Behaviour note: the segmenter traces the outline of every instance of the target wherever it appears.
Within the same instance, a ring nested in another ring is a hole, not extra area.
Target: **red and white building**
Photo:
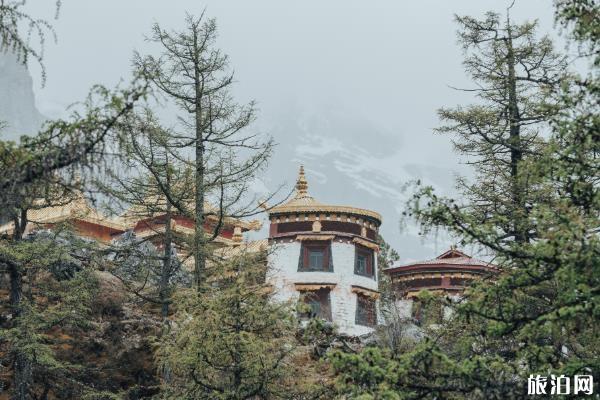
[[[270,249],[267,279],[274,289],[274,298],[279,301],[305,302],[308,316],[319,317],[333,322],[341,333],[356,336],[372,332],[377,322],[378,276],[376,255],[378,251],[377,235],[382,219],[377,212],[359,208],[324,204],[314,199],[308,192],[308,186],[303,168],[301,166],[294,196],[291,200],[268,211],[270,223],[269,239]]]
[[[454,248],[452,248],[433,259],[394,266],[382,271],[391,278],[393,289],[396,295],[398,310],[402,317],[410,317],[414,315],[413,299],[420,291],[425,290],[442,295],[459,298],[467,287],[477,280],[493,278],[499,271],[497,267],[488,262],[474,258]]]

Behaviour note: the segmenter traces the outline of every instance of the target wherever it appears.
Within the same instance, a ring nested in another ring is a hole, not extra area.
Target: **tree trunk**
[[[17,265],[9,265],[10,287],[10,301],[13,317],[14,318],[18,318],[21,313],[22,285],[22,274]]]
[[[13,363],[14,375],[14,387],[13,400],[26,400],[32,383],[32,379],[31,362],[23,352],[17,347],[14,351],[14,359]],[[21,302],[22,298],[22,273],[17,265],[12,265],[9,267],[10,283],[10,303],[13,316],[13,323],[16,324],[22,316]]]
[[[14,400],[26,400],[32,384],[32,379],[31,362],[18,347],[14,351],[14,359],[13,363],[14,375],[14,392],[12,398]],[[22,306],[21,306],[23,291],[23,275],[20,267],[16,264],[10,264],[8,267],[10,282],[10,303],[13,320],[13,324],[17,324],[22,315]],[[22,209],[20,218],[15,218],[13,239],[16,241],[21,241],[27,222],[27,209]]]
[[[167,200],[167,205],[165,225],[164,250],[160,282],[159,294],[161,305],[161,314],[164,320],[168,317],[169,309],[169,282],[171,275],[172,242],[171,231],[172,209],[171,205]]]
[[[24,353],[17,351],[15,355],[14,366],[14,381],[15,387],[12,399],[15,400],[26,400],[30,397],[28,395],[32,382],[32,376],[31,363]]]
[[[199,288],[203,278],[205,268],[204,229],[205,216],[204,213],[204,200],[205,196],[204,187],[204,154],[205,150],[204,145],[202,111],[202,82],[199,71],[199,65],[196,65],[195,72],[195,132],[196,136],[195,145],[195,222],[194,248],[195,268],[194,277],[196,288]],[[193,47],[197,47],[196,41]],[[199,63],[199,59],[195,62]]]
[[[518,102],[515,72],[515,60],[510,23],[508,21],[507,26],[508,37],[506,43],[507,45],[508,85],[508,107],[509,129],[510,158],[511,194],[513,201],[513,225],[515,242],[522,243],[527,241],[527,231],[524,222],[526,210],[523,201],[523,189],[520,183],[521,180],[519,167],[523,157],[523,153],[521,141],[520,122],[520,112]]]

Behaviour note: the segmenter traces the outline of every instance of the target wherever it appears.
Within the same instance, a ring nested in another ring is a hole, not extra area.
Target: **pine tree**
[[[118,199],[118,209],[126,208],[125,217],[136,221],[159,221],[158,229],[151,224],[146,224],[145,228],[155,231],[155,235],[151,235],[147,238],[137,238],[133,232],[129,232],[113,246],[113,267],[110,271],[123,282],[129,290],[143,299],[160,305],[163,318],[169,315],[169,307],[176,284],[187,285],[188,277],[178,253],[189,252],[190,244],[187,238],[176,235],[172,230],[172,223],[177,214],[177,205],[186,205],[193,202],[193,195],[189,189],[193,184],[193,177],[189,169],[171,153],[171,133],[159,125],[158,120],[147,107],[140,111],[130,115],[120,124],[123,135],[121,162],[107,172],[107,182],[98,181],[101,190],[109,196],[112,203]],[[134,175],[122,171],[136,171]]]
[[[532,374],[561,376],[593,375],[596,383],[598,372],[598,305],[600,301],[599,261],[600,243],[598,235],[600,201],[599,182],[600,120],[598,116],[598,26],[600,7],[585,1],[573,2],[557,1],[557,23],[574,28],[571,35],[591,59],[591,71],[586,77],[566,76],[552,91],[553,101],[542,107],[550,131],[546,142],[531,156],[520,159],[516,166],[544,191],[544,196],[533,198],[530,191],[525,191],[526,211],[519,215],[507,213],[501,208],[488,210],[488,219],[481,219],[479,203],[460,207],[451,199],[440,198],[430,188],[418,192],[410,206],[411,213],[427,228],[445,227],[466,242],[476,244],[495,256],[494,262],[504,269],[493,283],[482,282],[468,291],[463,302],[456,307],[454,316],[407,354],[393,354],[386,350],[370,349],[358,355],[336,354],[332,362],[338,374],[341,393],[374,398],[483,398],[487,399],[527,398],[527,378]],[[520,224],[529,228],[526,236],[519,236],[515,216]],[[519,198],[507,196],[518,210]]]
[[[504,22],[498,13],[489,12],[483,20],[465,16],[455,18],[459,26],[459,41],[465,53],[464,65],[475,87],[464,90],[475,95],[477,104],[441,109],[438,116],[447,124],[436,130],[441,133],[455,136],[453,142],[457,152],[466,157],[466,162],[475,167],[475,182],[459,179],[459,188],[468,199],[471,214],[484,222],[494,217],[497,228],[502,230],[503,240],[525,242],[535,236],[535,227],[527,223],[532,203],[543,200],[547,194],[534,177],[525,167],[528,159],[540,156],[544,145],[543,134],[549,119],[556,111],[556,104],[551,92],[564,77],[566,59],[554,51],[552,41],[546,36],[536,38],[537,22],[515,24],[510,20],[508,11]]]
[[[12,364],[13,376],[11,388],[12,398],[17,399],[45,398],[50,393],[59,398],[64,398],[61,394],[72,389],[81,394],[87,389],[76,377],[77,366],[58,358],[55,353],[56,342],[49,331],[62,332],[86,329],[91,311],[91,302],[97,290],[97,283],[93,273],[94,267],[93,248],[90,243],[76,238],[67,231],[58,228],[53,232],[39,232],[20,239],[0,240],[0,265],[8,270],[10,277],[10,320],[3,323],[0,333],[0,344],[6,352],[8,364]]]
[[[86,168],[94,169],[105,153],[106,145],[113,136],[115,125],[132,110],[133,106],[146,92],[145,83],[133,83],[132,88],[112,92],[100,86],[94,87],[87,99],[69,120],[49,121],[35,137],[22,137],[20,143],[0,140],[0,223],[13,223],[12,236],[0,236],[0,271],[9,275],[10,292],[8,301],[12,317],[5,329],[2,339],[10,355],[13,374],[12,397],[19,400],[37,397],[35,384],[41,382],[39,377],[48,376],[42,395],[52,381],[53,371],[65,370],[53,357],[52,348],[45,343],[44,331],[64,321],[54,320],[58,306],[49,303],[41,306],[35,302],[44,285],[39,285],[39,277],[45,274],[62,259],[73,257],[77,253],[76,249],[59,242],[56,238],[44,238],[41,242],[24,236],[29,210],[41,206],[50,206],[69,199],[78,185],[72,185],[75,173]],[[44,29],[52,29],[44,20],[35,20],[21,10],[25,2],[1,2],[0,7],[0,50],[14,50],[21,61],[26,62],[30,55],[42,63],[42,51],[33,48],[19,29],[25,20],[33,30],[38,32],[42,48]],[[73,278],[73,286],[66,285],[52,296],[75,300],[77,292],[83,297],[69,304],[85,308],[88,290],[83,286],[87,281]],[[66,313],[78,312],[76,308]]]
[[[266,265],[266,255],[264,251],[257,253],[246,252],[243,246],[229,251],[226,258],[219,262],[212,260],[200,294],[195,290],[180,290],[177,297],[175,318],[178,322],[168,335],[163,335],[157,356],[163,375],[169,377],[164,383],[164,398],[176,399],[180,398],[238,400],[247,399],[286,399],[294,397],[294,381],[299,380],[301,376],[291,376],[292,368],[290,363],[295,347],[296,320],[288,305],[271,301],[271,288],[265,283]]]
[[[44,50],[44,45],[48,34],[50,34],[56,42],[56,35],[52,25],[46,19],[33,17],[24,9],[27,1],[21,0],[5,0],[0,3],[0,53],[5,52],[13,53],[19,62],[26,65],[30,58],[35,59],[41,68],[42,82],[44,85],[46,78],[46,73],[45,66],[43,62]],[[55,19],[58,17],[61,6],[61,0],[56,0],[55,7]],[[38,47],[31,43],[32,36],[38,38]]]
[[[234,75],[229,71],[228,58],[215,45],[217,34],[215,19],[206,19],[203,13],[200,17],[186,16],[184,30],[176,32],[165,31],[158,24],[154,25],[150,40],[160,45],[162,52],[158,57],[136,55],[135,64],[141,73],[151,81],[154,87],[180,110],[179,123],[172,134],[178,141],[176,146],[182,150],[181,159],[186,161],[194,171],[194,206],[192,211],[183,204],[173,203],[180,213],[192,216],[195,222],[194,253],[195,268],[194,273],[195,284],[199,287],[206,267],[206,259],[209,254],[208,244],[219,235],[223,220],[226,216],[240,218],[262,212],[255,198],[248,198],[249,184],[265,166],[273,147],[271,139],[261,142],[257,135],[243,133],[255,117],[255,104],[239,105],[234,101],[230,92]],[[219,221],[211,232],[205,233],[206,218],[213,214]],[[186,157],[183,150],[191,150],[193,156],[191,160]],[[207,203],[213,203],[216,210],[205,209]]]

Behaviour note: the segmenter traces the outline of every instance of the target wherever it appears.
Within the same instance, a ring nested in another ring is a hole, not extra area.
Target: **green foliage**
[[[198,17],[187,14],[181,30],[169,31],[154,23],[149,40],[160,46],[160,55],[135,55],[134,62],[137,71],[149,81],[179,112],[177,122],[169,133],[172,139],[169,144],[169,151],[193,171],[193,184],[188,189],[193,188],[193,216],[195,232],[192,252],[195,264],[194,273],[194,284],[199,286],[203,280],[210,244],[218,237],[226,217],[240,218],[254,216],[262,211],[251,187],[253,182],[264,170],[274,147],[272,139],[246,133],[246,129],[255,119],[256,110],[254,102],[240,104],[235,101],[231,91],[234,81],[228,57],[215,45],[218,37],[215,18],[207,18],[203,13]],[[189,214],[188,208],[169,199],[175,209],[183,215]],[[219,220],[209,228],[205,222],[210,216]]]
[[[498,399],[527,397],[526,380],[530,374],[555,375],[593,374],[596,382],[600,366],[599,341],[597,336],[600,311],[600,238],[598,234],[600,207],[600,136],[599,97],[597,72],[594,68],[586,78],[565,75],[553,85],[548,85],[542,94],[548,98],[528,110],[538,110],[552,132],[544,142],[532,141],[526,147],[527,133],[483,143],[472,140],[493,138],[480,133],[499,132],[493,104],[442,112],[442,117],[458,123],[444,128],[445,132],[460,133],[458,149],[471,156],[480,179],[474,186],[462,185],[468,201],[464,204],[438,196],[431,188],[420,188],[409,205],[410,214],[421,223],[425,232],[441,226],[465,242],[477,245],[493,256],[501,271],[495,282],[481,282],[468,290],[463,301],[456,305],[454,317],[426,331],[428,338],[408,352],[399,354],[386,350],[368,349],[358,354],[337,354],[332,363],[337,374],[340,393],[352,398],[451,398]],[[573,35],[590,49],[598,49],[596,9],[590,2],[559,2],[557,6],[558,23],[575,27]],[[458,20],[469,27],[461,39],[484,45],[467,58],[467,68],[478,68],[499,50],[487,51],[497,18],[492,13],[483,23],[467,17]],[[517,139],[523,153],[517,159],[511,153],[502,167],[502,146],[514,144]],[[517,85],[517,97],[526,108],[534,104]],[[529,31],[531,24],[512,30],[519,34]],[[502,72],[505,57],[498,59],[500,72],[490,70],[490,75]],[[474,74],[475,80],[488,76]],[[516,194],[515,187],[524,189]]]
[[[377,255],[378,277],[378,281],[379,290],[382,295],[381,296],[380,304],[384,305],[384,307],[391,304],[395,299],[394,291],[393,289],[391,280],[388,275],[383,272],[386,269],[392,267],[394,263],[400,259],[399,253],[387,243],[382,236],[378,236],[378,242],[380,249]]]
[[[45,83],[46,77],[45,67],[43,62],[44,48],[47,33],[50,33],[56,42],[56,36],[53,27],[47,20],[34,17],[23,10],[26,4],[26,0],[8,0],[0,2],[0,53],[5,52],[13,52],[21,63],[26,64],[31,56],[40,64],[42,76],[42,82]],[[56,10],[55,19],[58,18],[59,11],[61,6],[61,0],[56,0]],[[37,47],[31,43],[31,36],[37,37],[39,46]]]
[[[288,305],[271,301],[270,288],[264,284],[265,254],[241,254],[225,261],[213,263],[209,268],[208,282],[200,290],[180,290],[174,304],[176,311],[171,330],[160,339],[157,358],[164,377],[164,397],[176,399],[241,399],[264,398],[289,398],[291,388],[286,386],[286,381],[290,379],[290,358],[295,349],[294,338],[296,327],[295,318]]]
[[[38,390],[31,386],[27,391],[31,393],[53,389],[58,397],[60,392],[74,386],[78,391],[80,385],[73,378],[73,374],[79,367],[56,356],[56,335],[61,332],[74,331],[88,328],[92,302],[97,290],[97,283],[92,266],[88,263],[81,264],[80,256],[88,245],[64,233],[59,237],[53,235],[39,234],[26,240],[10,243],[0,240],[0,259],[9,260],[18,268],[20,275],[24,277],[25,287],[22,298],[19,303],[12,308],[12,317],[0,332],[0,342],[8,351],[9,357],[26,366],[25,373],[30,375]],[[77,264],[81,267],[68,279],[56,280],[49,271],[50,267],[59,264]]]
[[[474,166],[475,178],[472,183],[465,179],[458,179],[458,187],[469,202],[461,207],[468,207],[470,216],[484,222],[493,219],[493,225],[507,241],[526,241],[535,237],[535,227],[528,215],[530,204],[547,200],[548,190],[538,176],[527,168],[529,160],[539,157],[545,145],[543,134],[547,122],[561,105],[552,94],[552,89],[565,79],[566,59],[554,50],[552,42],[547,36],[536,37],[537,22],[513,23],[507,15],[505,21],[496,13],[488,12],[483,20],[467,16],[456,18],[459,28],[459,42],[463,49],[465,70],[472,79],[474,88],[464,90],[474,95],[476,103],[452,108],[442,108],[438,113],[444,125],[436,130],[440,133],[452,135],[452,141],[457,152],[465,157],[465,161]]]
[[[85,168],[92,170],[106,160],[107,143],[119,143],[118,126],[124,117],[132,111],[134,103],[145,97],[146,85],[143,81],[135,81],[130,88],[112,91],[102,86],[96,86],[90,91],[87,100],[75,107],[69,119],[48,121],[40,133],[33,137],[24,136],[19,143],[8,141],[0,141],[0,168],[3,172],[0,178],[0,221],[19,219],[22,211],[32,207],[34,200],[46,200],[48,206],[57,201],[55,197],[47,198],[58,188],[65,188],[69,191],[80,186],[73,179],[77,172]]]
[[[585,47],[583,55],[590,57],[597,67],[600,63],[600,6],[595,0],[555,0],[556,9],[555,13],[557,22],[562,26],[571,29],[567,32],[573,40],[579,45]]]

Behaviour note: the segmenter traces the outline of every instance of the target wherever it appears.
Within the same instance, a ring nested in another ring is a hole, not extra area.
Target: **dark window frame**
[[[363,276],[376,280],[375,265],[375,256],[374,251],[365,247],[356,244],[355,249],[354,274],[358,275]],[[359,259],[365,258],[365,268],[364,272],[359,269]]]
[[[302,241],[298,265],[298,272],[333,272],[333,262],[331,252],[331,241]],[[322,252],[322,263],[321,267],[315,266],[311,266],[311,259],[310,252]]]
[[[332,322],[331,301],[331,288],[322,288],[314,291],[301,291],[299,302],[303,303],[310,306],[311,310],[307,312],[299,313],[298,317],[303,320],[317,318]],[[318,304],[318,311],[316,311],[316,306],[313,306]]]
[[[357,298],[355,320],[355,324],[363,326],[373,327],[377,325],[377,313],[376,302],[373,298],[357,293]]]

